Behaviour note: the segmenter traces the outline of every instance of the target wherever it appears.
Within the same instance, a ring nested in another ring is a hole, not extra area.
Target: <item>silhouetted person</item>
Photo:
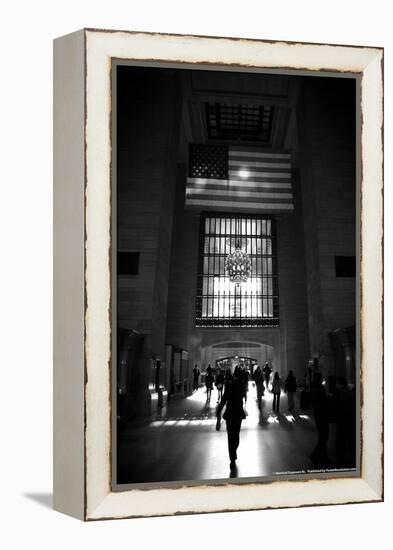
[[[311,365],[313,373],[313,375],[318,374],[320,374],[319,365],[318,357],[314,357],[312,361],[312,365]]]
[[[225,391],[228,385],[232,381],[233,377],[232,376],[231,369],[229,368],[227,368],[225,373],[224,380],[224,391]]]
[[[345,378],[337,378],[335,396],[337,426],[336,435],[336,455],[337,467],[342,468],[354,468],[356,464],[356,402],[354,389],[350,389]]]
[[[294,409],[294,398],[297,388],[297,382],[292,370],[290,370],[287,377],[285,382],[284,391],[286,392],[288,399],[288,407],[289,411],[293,411]]]
[[[213,388],[214,376],[213,378],[212,370],[206,372],[205,381],[206,390],[207,396],[207,401],[210,401],[212,388]]]
[[[274,411],[278,413],[279,411],[280,399],[282,383],[281,379],[278,372],[275,372],[272,383],[273,403],[273,411]]]
[[[311,389],[311,404],[314,411],[314,417],[317,430],[318,438],[317,444],[310,457],[314,464],[318,466],[326,466],[328,462],[327,447],[327,443],[329,435],[329,423],[328,404],[326,391],[322,383],[322,376],[319,372],[313,374],[313,383]]]
[[[220,369],[217,374],[215,380],[215,384],[218,391],[218,399],[217,403],[219,403],[222,398],[223,393],[224,381],[224,375],[221,369]]]
[[[320,374],[318,358],[314,357],[310,363],[309,361],[308,372],[308,381],[310,389],[313,386],[314,382],[315,376]]]
[[[263,369],[263,373],[264,373],[266,389],[269,390],[270,375],[271,375],[272,370],[269,365],[267,361]]]
[[[229,455],[230,461],[230,467],[232,471],[236,466],[235,462],[237,459],[237,451],[239,444],[240,430],[242,421],[245,417],[245,413],[243,407],[243,389],[240,377],[240,371],[239,367],[236,367],[233,376],[233,380],[227,384],[221,401],[217,408],[217,417],[219,417],[225,405],[226,405],[225,411],[223,417],[226,422]]]
[[[265,389],[264,382],[264,377],[263,373],[261,369],[258,365],[254,371],[253,374],[253,378],[255,382],[257,393],[257,398],[259,409],[261,406],[261,400],[264,394]]]
[[[313,380],[313,370],[311,366],[310,362],[306,365],[305,369],[304,382],[305,391],[311,391],[311,388]]]
[[[243,391],[243,396],[246,403],[247,401],[248,386],[249,380],[249,374],[248,370],[244,368],[245,369],[239,369],[239,376],[241,383]]]
[[[199,381],[200,371],[197,365],[195,365],[193,369],[193,390],[195,391],[198,389],[199,385]]]

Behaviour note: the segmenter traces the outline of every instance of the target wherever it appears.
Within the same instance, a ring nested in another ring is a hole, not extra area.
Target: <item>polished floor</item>
[[[221,431],[215,430],[215,409],[217,405],[217,391],[213,390],[210,402],[206,402],[205,388],[200,388],[189,397],[172,402],[157,416],[147,421],[127,426],[119,436],[118,461],[118,483],[131,483],[223,479],[230,477],[254,477],[273,476],[286,473],[301,473],[313,467],[308,456],[316,444],[317,436],[311,411],[299,411],[299,402],[295,401],[296,409],[293,413],[288,412],[287,397],[282,393],[279,414],[272,412],[272,394],[266,391],[260,411],[257,405],[255,385],[250,382],[246,408],[247,418],[243,421],[240,436],[240,445],[238,450],[237,471],[230,473],[225,422],[222,423]]]

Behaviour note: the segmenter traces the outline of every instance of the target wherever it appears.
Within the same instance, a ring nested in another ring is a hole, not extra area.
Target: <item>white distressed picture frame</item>
[[[57,510],[85,520],[272,508],[379,501],[383,500],[383,256],[383,50],[379,48],[276,42],[267,41],[94,30],[85,29],[56,40],[54,48],[54,137],[55,232],[54,427],[54,506]],[[241,71],[277,71],[290,74],[352,73],[360,76],[360,242],[361,258],[360,297],[361,467],[360,477],[265,482],[215,485],[203,484],[173,488],[132,489],[114,493],[111,488],[112,411],[111,406],[111,285],[111,68],[113,59],[133,61],[137,63],[194,66],[202,64]]]

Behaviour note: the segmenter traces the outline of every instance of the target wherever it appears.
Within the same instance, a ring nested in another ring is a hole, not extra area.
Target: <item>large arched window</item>
[[[205,213],[201,215],[199,257],[197,287],[196,318],[196,326],[249,326],[274,326],[279,324],[276,257],[275,227],[274,218],[264,216]],[[234,251],[236,243],[240,238],[243,251],[251,258],[251,273],[246,282],[237,284],[230,281],[225,267],[226,256]]]

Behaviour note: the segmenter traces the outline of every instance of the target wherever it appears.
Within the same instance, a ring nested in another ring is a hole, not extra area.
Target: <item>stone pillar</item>
[[[356,324],[356,292],[355,277],[337,277],[335,271],[335,256],[354,256],[356,239],[355,215],[356,205],[355,195],[356,187],[356,107],[355,83],[353,79],[316,78],[304,77],[298,108],[300,172],[302,192],[306,263],[307,267],[307,294],[310,335],[310,356],[318,355],[325,375],[334,374],[334,359],[328,335],[331,331]]]

